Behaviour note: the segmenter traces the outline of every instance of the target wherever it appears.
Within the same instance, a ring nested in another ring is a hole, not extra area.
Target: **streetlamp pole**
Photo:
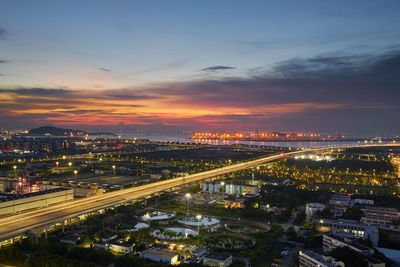
[[[198,228],[197,226],[198,234],[198,244],[200,244],[200,221],[202,217],[200,214],[196,216],[198,224],[197,222],[197,224]]]
[[[220,184],[222,189],[222,193],[223,195],[225,191],[224,184],[225,186],[225,182],[223,180]]]
[[[191,194],[190,193],[186,193],[185,198],[186,196],[187,202],[187,215],[191,214],[190,213],[190,202]]]

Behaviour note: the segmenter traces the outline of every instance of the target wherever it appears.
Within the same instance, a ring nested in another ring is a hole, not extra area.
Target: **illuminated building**
[[[369,225],[353,220],[337,220],[321,219],[319,220],[314,220],[314,224],[318,226],[320,231],[324,232],[328,232],[330,231],[332,235],[337,236],[344,238],[349,238],[368,239],[372,242],[373,246],[378,244],[379,235],[378,231],[378,227],[373,225]]]

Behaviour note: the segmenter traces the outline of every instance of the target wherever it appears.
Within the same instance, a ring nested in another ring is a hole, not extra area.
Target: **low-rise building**
[[[259,194],[260,192],[260,188],[258,186],[248,185],[242,185],[242,194],[245,195],[255,196]]]
[[[219,253],[213,252],[215,253],[212,253],[203,257],[203,265],[207,266],[218,267],[226,267],[231,265],[233,260],[232,255],[227,253]]]
[[[129,241],[125,241],[124,239],[119,239],[115,240],[111,240],[108,244],[107,242],[108,249],[114,252],[115,253],[128,254],[133,252],[135,244],[134,243]]]
[[[152,247],[144,251],[140,252],[140,257],[146,259],[156,262],[169,264],[173,265],[178,263],[179,258],[178,254],[169,250],[157,247]]]
[[[323,235],[323,247],[324,251],[328,253],[329,252],[338,247],[348,247],[348,248],[353,250],[358,253],[365,255],[371,255],[375,254],[373,249],[362,244],[356,241],[349,239],[326,235]]]
[[[361,218],[361,222],[366,223],[364,224],[386,225],[390,225],[399,221],[400,217],[400,212],[396,211],[398,210],[394,208],[374,207],[366,207],[361,210],[364,212],[364,216]]]
[[[356,199],[358,198],[352,200],[352,205],[357,205],[355,204],[364,205],[374,205],[374,200],[368,199]]]
[[[307,202],[305,211],[307,218],[311,218],[315,216],[317,213],[318,212],[322,211],[327,207],[324,204],[320,203],[308,203]]]
[[[108,242],[117,238],[118,236],[117,234],[113,233],[108,233],[101,236],[101,241],[104,242]]]
[[[331,211],[334,215],[335,217],[339,217],[343,215],[343,214],[347,209],[350,205],[351,200],[351,196],[347,195],[334,195],[330,198],[329,203],[329,207]]]
[[[339,261],[332,257],[327,257],[315,252],[311,250],[306,250],[308,251],[299,251],[299,267],[336,267],[341,266],[339,267],[344,267],[345,265],[343,262]]]
[[[65,233],[61,235],[60,240],[61,243],[71,244],[75,245],[76,244],[80,241],[81,237],[79,233],[72,232],[70,233]]]
[[[320,231],[326,232],[330,231],[332,235],[337,236],[344,238],[352,238],[369,239],[375,247],[378,243],[379,235],[377,226],[364,224],[354,220],[337,220],[321,219],[319,220],[314,220],[314,224],[320,227]]]

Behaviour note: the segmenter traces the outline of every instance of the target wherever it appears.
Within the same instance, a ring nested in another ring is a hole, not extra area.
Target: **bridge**
[[[135,187],[107,193],[103,195],[90,197],[83,199],[76,200],[32,211],[5,217],[0,219],[0,244],[7,242],[12,242],[14,238],[24,236],[29,231],[35,230],[39,232],[44,231],[55,225],[63,225],[72,219],[110,207],[156,195],[160,193],[211,178],[224,175],[233,172],[256,167],[263,164],[305,153],[320,153],[340,150],[350,148],[394,147],[400,147],[400,143],[388,143],[384,144],[367,144],[346,146],[328,147],[317,148],[301,150],[269,156],[245,162],[229,165],[224,167],[176,178],[166,180]]]

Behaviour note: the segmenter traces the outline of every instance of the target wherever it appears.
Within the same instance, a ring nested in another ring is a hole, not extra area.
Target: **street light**
[[[190,202],[191,194],[190,193],[186,193],[185,196],[187,200],[187,215],[191,214],[190,213]]]
[[[56,167],[58,168],[59,164],[58,160],[56,163]]]
[[[15,165],[13,166],[14,174],[15,176],[16,174],[17,166]]]
[[[113,170],[113,174],[117,174],[115,172],[116,166],[114,164],[112,167]]]
[[[72,163],[73,162],[68,162],[69,169],[70,167],[71,169]]]
[[[196,215],[197,222],[198,222],[197,226],[199,227],[197,227],[198,233],[198,244],[200,244],[200,220],[202,219],[202,215],[198,214],[199,215]]]
[[[73,172],[75,177],[75,181],[76,180],[78,172],[77,170],[73,170],[75,171]]]
[[[222,193],[223,195],[225,190],[224,189],[225,183],[223,180],[220,184],[222,189]]]

